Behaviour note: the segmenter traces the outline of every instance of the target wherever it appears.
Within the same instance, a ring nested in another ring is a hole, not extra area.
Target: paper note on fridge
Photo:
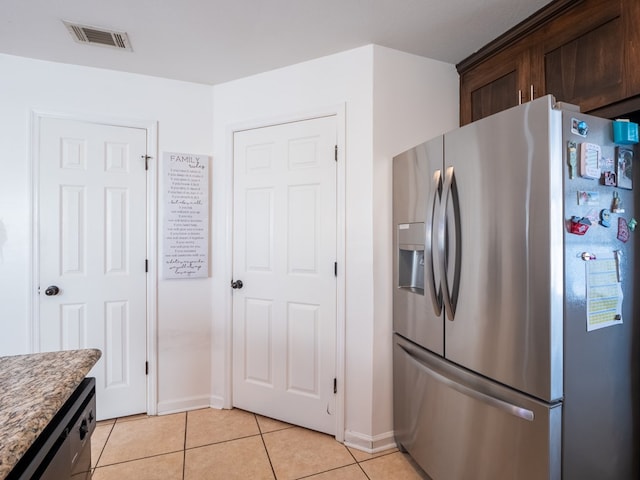
[[[623,296],[621,284],[618,280],[617,262],[614,257],[609,259],[599,259],[586,262],[587,300],[587,331],[591,331],[602,328],[622,323],[622,310]]]

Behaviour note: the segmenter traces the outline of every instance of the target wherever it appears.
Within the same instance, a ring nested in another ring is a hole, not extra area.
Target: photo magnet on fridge
[[[633,175],[632,168],[632,164],[634,153],[630,148],[621,147],[617,147],[616,163],[617,177],[617,186],[621,188],[632,189],[632,181]]]

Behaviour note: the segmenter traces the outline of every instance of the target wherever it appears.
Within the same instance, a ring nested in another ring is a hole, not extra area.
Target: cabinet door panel
[[[518,96],[517,75],[517,71],[513,71],[487,84],[482,86],[471,93],[472,121],[475,121],[511,107],[518,105]]]
[[[546,53],[544,60],[546,92],[552,94],[559,100],[580,105],[584,112],[618,100],[624,89],[624,52],[623,21],[618,17]]]
[[[523,98],[528,90],[530,74],[530,54],[527,46],[519,45],[496,55],[463,75],[461,79],[461,124],[463,125],[517,105],[522,101],[526,102],[527,98]]]

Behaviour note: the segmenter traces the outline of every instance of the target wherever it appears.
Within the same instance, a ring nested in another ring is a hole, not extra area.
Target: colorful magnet
[[[587,218],[574,216],[570,220],[570,233],[578,235],[584,235],[587,231],[591,225],[591,221]]]
[[[593,206],[595,205],[599,205],[599,191],[578,191],[578,205],[589,205]]]
[[[614,213],[624,213],[625,211],[622,205],[622,201],[619,196],[617,191],[614,191],[613,194],[612,204],[611,211]]]
[[[618,219],[618,229],[617,238],[621,241],[626,243],[628,241],[629,237],[629,230],[628,225],[625,219],[621,217],[619,218]]]
[[[616,186],[617,184],[617,180],[616,173],[611,171],[605,171],[603,174],[603,184],[607,186]]]
[[[634,232],[638,222],[637,222],[635,218],[632,218],[628,223],[628,227],[631,232]]]
[[[588,124],[585,122],[575,118],[572,118],[571,123],[571,132],[578,135],[585,137],[587,136],[589,129]]]
[[[582,252],[581,257],[584,261],[596,260],[596,255],[588,252]]]
[[[569,173],[570,179],[574,179],[576,175],[577,161],[577,146],[576,142],[570,141],[568,143],[568,163],[570,168]]]
[[[600,213],[600,225],[604,226],[604,227],[608,228],[612,225],[610,224],[611,216],[611,212],[607,209],[603,209]]]

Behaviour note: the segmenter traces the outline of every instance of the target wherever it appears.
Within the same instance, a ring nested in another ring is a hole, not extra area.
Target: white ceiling
[[[144,74],[207,84],[216,84],[372,43],[455,64],[547,4],[550,0],[0,0],[0,53]],[[134,52],[75,43],[63,24],[62,19],[98,27],[127,31]]]

